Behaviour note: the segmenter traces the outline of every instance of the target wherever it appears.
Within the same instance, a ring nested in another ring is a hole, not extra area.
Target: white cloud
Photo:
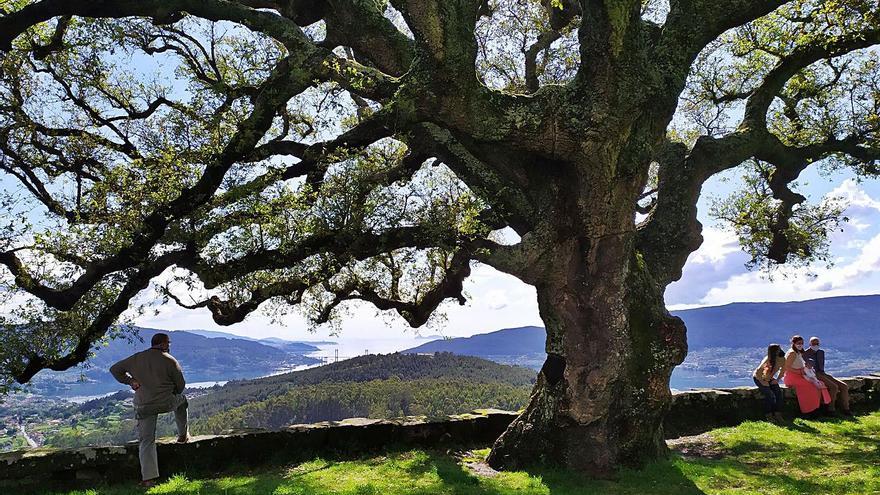
[[[849,221],[841,224],[841,230],[831,234],[830,238],[832,250],[859,250],[864,244],[869,236],[878,231],[880,227],[880,201],[875,200],[863,189],[861,184],[853,179],[847,179],[824,196],[823,200],[831,200],[836,199],[841,201],[847,206],[843,214]]]
[[[815,287],[826,287],[830,289],[844,288],[852,285],[872,275],[880,269],[880,233],[863,244],[861,251],[854,261],[848,264],[830,268],[823,271],[812,285]]]
[[[699,301],[699,305],[719,305],[734,302],[759,301],[787,301],[847,295],[880,293],[880,234],[863,243],[860,253],[849,263],[840,262],[836,265],[786,270],[787,276],[779,275],[769,278],[765,274],[754,272],[746,272],[735,275],[709,290]]]
[[[731,254],[741,251],[738,240],[735,234],[731,230],[712,227],[705,227],[702,232],[703,242],[699,249],[690,255],[687,263],[699,264],[718,263]]]
[[[880,202],[869,195],[857,181],[848,178],[825,195],[823,199],[839,198],[848,206],[843,214],[851,220],[842,225],[842,231],[832,233],[830,250],[836,265],[830,267],[816,266],[805,269],[783,268],[785,275],[777,274],[771,279],[760,273],[748,272],[743,264],[749,259],[741,250],[734,235],[730,232],[710,227],[704,229],[704,243],[689,259],[684,269],[682,279],[668,288],[666,298],[668,305],[677,309],[700,306],[725,304],[740,301],[786,301],[854,294],[871,294],[880,292]]]
[[[807,291],[803,282],[804,274],[800,273],[784,278],[779,276],[769,279],[759,273],[753,272],[747,272],[733,276],[720,285],[709,290],[700,301],[701,306],[714,306],[736,302],[781,301],[808,299],[812,297],[823,297],[829,294],[824,294],[820,296],[814,294],[815,290]]]
[[[826,194],[825,198],[840,198],[848,205],[847,212],[855,214],[870,212],[880,212],[880,201],[874,200],[860,185],[855,179],[848,179],[843,181],[840,185]]]
[[[867,241],[863,239],[853,239],[848,241],[845,246],[847,249],[860,250],[867,244]]]
[[[709,290],[720,285],[735,275],[745,272],[744,265],[749,258],[740,248],[736,236],[730,231],[713,227],[705,227],[703,231],[704,242],[697,251],[691,254],[683,270],[682,278],[668,287],[665,294],[665,298],[668,305],[680,309],[686,306],[698,305]]]
[[[493,290],[486,293],[485,300],[485,305],[490,309],[494,310],[498,310],[506,308],[509,304],[508,300],[507,295],[504,291],[498,290]]]
[[[848,224],[857,231],[861,232],[871,227],[871,224],[865,222],[858,218],[851,218]]]

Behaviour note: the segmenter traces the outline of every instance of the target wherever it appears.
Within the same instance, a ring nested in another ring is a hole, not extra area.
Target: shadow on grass
[[[622,469],[615,480],[599,480],[577,475],[558,469],[535,469],[527,470],[532,476],[541,478],[553,495],[604,495],[631,494],[684,495],[702,495],[706,494],[681,469],[673,458],[655,461],[639,469]]]
[[[616,480],[599,480],[561,469],[538,466],[511,473],[488,470],[479,476],[449,456],[438,453],[430,453],[428,465],[434,469],[442,482],[442,493],[452,495],[497,495],[520,494],[577,495],[657,494],[684,495],[705,495],[679,468],[671,459],[654,462],[638,470],[621,470]],[[437,490],[427,490],[407,492],[416,495],[437,494]],[[426,471],[426,465],[416,468],[422,472]]]
[[[405,451],[388,451],[380,457],[369,457],[310,461],[294,466],[252,469],[240,465],[206,479],[178,473],[146,492],[133,482],[125,483],[92,485],[92,491],[40,491],[39,495],[163,495],[167,494],[192,495],[256,495],[273,494],[296,495],[588,495],[654,494],[659,495],[705,495],[671,459],[653,463],[640,470],[622,470],[617,480],[595,480],[565,470],[539,467],[515,472],[494,472],[486,469],[487,475],[478,475],[445,451]]]
[[[786,421],[779,423],[775,424],[780,427],[788,430],[795,431],[808,434],[818,434],[821,432],[816,428],[809,425],[792,421]]]
[[[772,458],[764,462],[751,462],[732,459],[710,460],[690,460],[688,469],[695,477],[699,477],[699,471],[711,472],[711,481],[714,487],[726,487],[731,489],[748,487],[748,493],[774,493],[809,495],[880,493],[876,477],[867,472],[863,478],[853,478],[845,475],[829,476],[818,470],[829,461],[818,456],[795,463],[784,463],[778,458]],[[852,462],[849,466],[852,470],[858,472],[866,468],[866,458],[855,453],[845,453],[835,457],[837,461]],[[874,468],[875,473],[880,473],[880,469]],[[805,476],[813,472],[814,476]]]
[[[880,455],[880,442],[876,436],[871,436],[855,433],[857,434],[848,434],[847,438],[861,442],[862,442],[870,446],[869,448],[874,452],[874,455]]]
[[[307,463],[297,466],[290,471],[289,476],[292,478],[301,478],[309,475],[315,473],[329,469],[333,467],[335,463],[321,460],[320,461]]]
[[[617,480],[596,480],[565,470],[539,467],[513,472],[497,472],[487,469],[478,474],[447,452],[401,450],[386,453],[378,463],[375,458],[364,459],[372,472],[356,481],[346,472],[345,461],[340,460],[340,464],[327,464],[323,467],[303,470],[301,477],[289,474],[277,485],[252,485],[261,490],[243,491],[244,485],[228,491],[220,491],[225,486],[206,484],[200,495],[207,495],[216,493],[248,495],[274,492],[295,495],[487,495],[620,495],[628,494],[687,495],[705,495],[702,491],[690,480],[673,459],[658,461],[638,470],[622,470]],[[395,477],[405,481],[396,484],[386,478]]]

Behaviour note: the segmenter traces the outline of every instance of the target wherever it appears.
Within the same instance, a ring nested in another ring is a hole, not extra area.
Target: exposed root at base
[[[668,447],[686,458],[713,459],[719,459],[725,457],[725,453],[720,447],[718,443],[714,441],[708,433],[704,433],[699,435],[681,437],[665,441]]]
[[[461,462],[465,469],[475,476],[480,477],[491,478],[496,476],[500,473],[487,464],[484,458],[472,451],[466,451],[464,452],[457,452],[453,455]]]
[[[482,461],[478,461],[474,462],[465,462],[464,465],[466,469],[474,475],[480,477],[491,478],[496,476],[500,473],[489,466],[486,462]]]

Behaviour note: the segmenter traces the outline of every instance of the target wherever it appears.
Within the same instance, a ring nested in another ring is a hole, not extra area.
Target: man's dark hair
[[[164,333],[157,333],[152,336],[151,341],[151,346],[157,346],[165,343],[169,341],[169,336]]]

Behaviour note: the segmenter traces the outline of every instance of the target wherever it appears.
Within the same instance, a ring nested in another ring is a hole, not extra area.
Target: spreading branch
[[[187,254],[186,251],[173,251],[165,254],[151,261],[143,263],[136,267],[112,302],[95,316],[84,331],[78,333],[77,341],[72,350],[58,357],[48,357],[35,352],[27,356],[27,360],[20,369],[12,369],[14,379],[21,384],[26,383],[41,370],[46,369],[58,371],[66,370],[86,360],[95,342],[105,335],[106,331],[130,305],[132,299],[149,285],[150,281]]]

